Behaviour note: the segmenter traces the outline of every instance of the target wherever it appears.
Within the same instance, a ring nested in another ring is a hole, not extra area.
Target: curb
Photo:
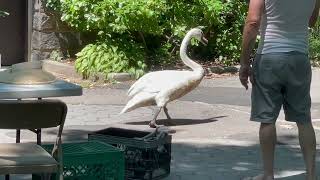
[[[109,73],[107,79],[112,80],[118,81],[121,82],[133,80],[135,79],[128,73]]]
[[[78,79],[83,79],[82,75],[76,72],[74,66],[59,62],[50,60],[42,60],[43,69],[47,71],[52,73],[61,74],[71,78]],[[116,81],[121,82],[133,80],[133,79],[129,73],[109,73],[107,77],[105,77],[102,73],[98,73],[98,74],[90,76],[88,79],[94,82],[104,82],[108,80],[112,81]]]
[[[240,65],[239,67],[237,66],[226,67],[216,66],[212,66],[214,67],[210,67],[206,68],[207,72],[210,73],[218,74],[229,73],[235,74],[236,73],[239,71]]]
[[[42,61],[42,65],[43,69],[49,72],[59,74],[65,75],[65,76],[77,79],[82,79],[82,76],[76,72],[75,68],[73,66],[62,63],[56,61],[48,60],[40,60]]]

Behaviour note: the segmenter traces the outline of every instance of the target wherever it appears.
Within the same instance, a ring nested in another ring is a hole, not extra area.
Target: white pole
[[[28,34],[27,41],[28,45],[27,46],[28,50],[27,48],[27,60],[28,62],[32,61],[31,58],[31,47],[32,49],[31,45],[32,39],[33,21],[33,5],[32,0],[27,0],[28,2],[28,30],[27,28],[28,33],[26,34]]]

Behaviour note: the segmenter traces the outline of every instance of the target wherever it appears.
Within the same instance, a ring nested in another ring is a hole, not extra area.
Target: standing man
[[[308,57],[308,27],[314,26],[317,20],[319,14],[320,0],[251,0],[247,17],[243,33],[243,38],[241,58],[241,66],[239,76],[242,85],[248,90],[248,78],[253,83],[251,101],[252,101],[251,120],[256,121],[261,123],[259,133],[263,164],[264,173],[250,179],[255,180],[274,180],[274,156],[276,141],[276,128],[275,124],[282,105],[285,113],[285,120],[297,123],[299,134],[299,140],[306,166],[306,180],[316,180],[315,158],[316,152],[316,142],[314,130],[311,121],[311,115],[310,111],[311,105],[310,91],[311,75],[311,66]],[[260,41],[256,56],[251,69],[249,59],[255,43],[260,28]]]

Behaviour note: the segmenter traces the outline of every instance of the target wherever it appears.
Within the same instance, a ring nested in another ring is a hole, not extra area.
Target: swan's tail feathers
[[[137,94],[126,104],[126,105],[122,110],[120,113],[121,114],[128,112],[140,107],[148,106],[154,104],[154,100],[155,94],[151,94],[146,92],[141,92]]]
[[[131,90],[130,88],[127,94],[129,98],[132,98],[133,97],[143,89],[144,88],[139,86],[137,87],[133,87]]]
[[[132,85],[128,91],[127,95],[128,95],[129,98],[131,98],[140,92],[145,86],[146,85],[142,82],[144,81],[140,79]]]
[[[134,83],[129,89],[127,93],[127,95],[130,95],[131,91],[133,90],[136,85],[138,81]]]
[[[132,91],[135,91],[133,90],[137,88],[140,89],[139,86],[144,86],[145,83],[144,82],[146,78],[148,75],[149,74],[146,74],[140,78],[130,87],[128,91],[128,95],[132,93]]]

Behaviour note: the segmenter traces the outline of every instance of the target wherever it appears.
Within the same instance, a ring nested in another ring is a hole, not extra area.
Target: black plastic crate
[[[125,154],[125,158],[126,180],[155,180],[164,178],[170,174],[171,152],[171,143],[172,137],[167,132],[161,131],[156,131],[152,132],[132,130],[127,129],[115,128],[109,128],[91,133],[88,136],[89,141],[92,140],[96,140],[101,141],[107,143],[124,150]]]

